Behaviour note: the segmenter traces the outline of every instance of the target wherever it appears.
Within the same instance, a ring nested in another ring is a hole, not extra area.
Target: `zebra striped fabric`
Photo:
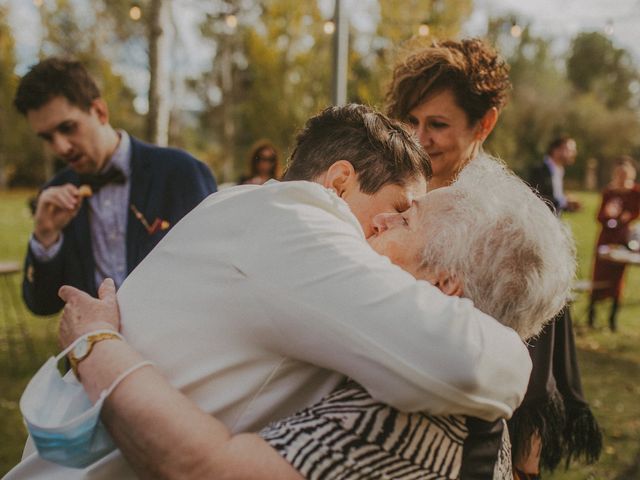
[[[268,426],[260,432],[261,436],[308,480],[367,479],[402,479],[406,480],[429,479],[457,479],[460,475],[464,444],[469,433],[464,416],[432,416],[420,413],[403,413],[372,399],[364,389],[353,382],[349,382],[316,404],[289,417]],[[494,478],[511,478],[511,459],[507,435],[494,469]]]

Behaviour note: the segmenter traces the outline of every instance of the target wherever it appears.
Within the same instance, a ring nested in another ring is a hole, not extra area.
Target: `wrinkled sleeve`
[[[278,333],[264,342],[286,355],[343,373],[363,385],[374,398],[404,411],[426,411],[432,414],[466,414],[489,420],[510,416],[523,398],[531,369],[531,361],[524,345],[516,333],[475,308],[471,301],[445,295],[427,282],[417,280],[373,251],[353,226],[343,222],[317,221],[311,213],[304,221],[313,228],[297,229],[298,221],[278,221],[279,234],[270,235],[268,223],[260,224],[260,245],[246,253],[247,265],[259,263],[263,267],[249,274],[261,295],[281,298],[290,316],[268,319]],[[277,238],[277,246],[268,244],[268,238]]]

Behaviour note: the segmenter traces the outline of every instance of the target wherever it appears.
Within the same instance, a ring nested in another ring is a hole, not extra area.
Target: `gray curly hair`
[[[575,273],[575,246],[570,232],[535,193],[500,161],[485,154],[481,154],[464,168],[452,186],[447,188],[448,200],[437,204],[438,214],[431,217],[432,221],[422,259],[422,267],[437,272],[443,270],[461,279],[465,296],[473,301],[477,308],[513,329],[524,339],[534,337],[565,305]]]

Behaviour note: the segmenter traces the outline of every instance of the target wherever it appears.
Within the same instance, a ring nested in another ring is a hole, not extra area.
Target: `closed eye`
[[[405,120],[407,121],[405,122],[414,127],[417,127],[419,123],[417,119],[415,117],[411,116],[410,116]]]
[[[76,122],[68,121],[69,122],[64,122],[59,125],[58,124],[57,130],[62,134],[71,134],[75,132],[77,128],[77,124]]]

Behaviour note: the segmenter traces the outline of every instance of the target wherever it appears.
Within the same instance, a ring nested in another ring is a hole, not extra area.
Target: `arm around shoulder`
[[[374,398],[404,411],[426,411],[433,414],[468,414],[487,420],[510,416],[524,395],[531,366],[526,348],[514,332],[476,309],[469,300],[447,296],[431,284],[416,279],[373,251],[347,223],[318,214],[318,226],[306,227],[316,221],[310,208],[303,212],[296,208],[293,213],[308,215],[307,226],[296,227],[297,219],[287,219],[288,210],[281,210],[279,215],[251,225],[256,229],[255,238],[261,238],[254,248],[245,247],[240,268],[260,285],[255,286],[278,301],[281,313],[272,319],[275,335],[262,340],[279,353],[351,376],[368,390]],[[278,238],[264,233],[279,229]]]

